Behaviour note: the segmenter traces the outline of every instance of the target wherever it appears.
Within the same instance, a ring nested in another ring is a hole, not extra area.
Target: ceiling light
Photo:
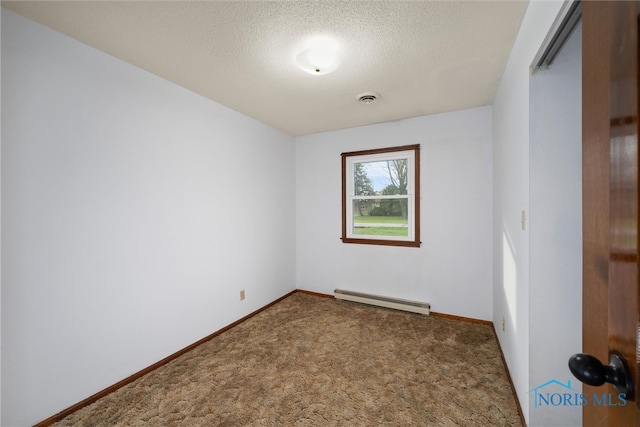
[[[361,103],[366,105],[371,104],[375,102],[380,98],[380,94],[375,92],[365,92],[357,96],[357,100]]]
[[[296,59],[297,65],[305,72],[316,75],[321,75],[329,73],[333,71],[339,66],[340,62],[338,55],[338,45],[332,40],[325,37],[317,37],[309,41],[304,49],[297,54]]]

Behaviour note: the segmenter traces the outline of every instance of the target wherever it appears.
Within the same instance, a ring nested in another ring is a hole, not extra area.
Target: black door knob
[[[569,367],[571,372],[577,379],[586,384],[593,386],[600,386],[606,383],[611,383],[615,387],[617,394],[624,394],[626,400],[632,400],[634,392],[633,381],[627,364],[624,358],[620,355],[616,353],[610,353],[609,365],[604,365],[596,358],[590,354],[579,353],[571,356],[569,360]]]

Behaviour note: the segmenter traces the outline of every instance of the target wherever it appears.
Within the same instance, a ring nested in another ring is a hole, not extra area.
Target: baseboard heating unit
[[[427,315],[430,314],[430,303],[413,301],[396,298],[375,295],[339,289],[335,289],[334,294],[336,299],[367,304],[405,311]]]

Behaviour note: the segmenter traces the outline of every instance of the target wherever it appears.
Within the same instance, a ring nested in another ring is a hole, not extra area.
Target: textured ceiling
[[[527,6],[525,1],[439,1],[279,1],[205,1],[145,1],[83,2],[47,1],[3,2],[4,7],[229,107],[293,135],[301,135],[490,104]],[[309,75],[295,66],[295,55],[309,36],[329,35],[339,43],[341,64],[333,73],[320,76]],[[366,90],[381,93],[380,101],[369,105],[358,104],[355,97]]]

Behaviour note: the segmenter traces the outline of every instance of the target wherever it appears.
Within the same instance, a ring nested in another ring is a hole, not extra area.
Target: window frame
[[[421,243],[420,238],[420,144],[409,145],[365,150],[341,153],[342,169],[342,235],[341,239],[343,243],[350,243],[389,246],[412,247],[420,247]],[[394,236],[361,235],[365,237],[354,237],[357,236],[349,231],[353,229],[353,200],[359,200],[361,196],[355,196],[354,164],[369,161],[393,159],[394,158],[409,158],[408,166],[409,170],[407,187],[408,209],[409,216],[408,220],[409,236],[405,238]],[[408,156],[404,152],[411,152]]]

